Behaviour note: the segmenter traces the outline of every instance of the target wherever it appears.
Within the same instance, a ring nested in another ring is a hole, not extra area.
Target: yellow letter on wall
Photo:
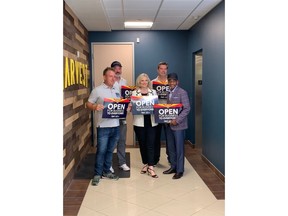
[[[79,84],[82,84],[82,75],[83,71],[82,70],[82,65],[83,65],[80,61],[79,63],[79,70],[80,68],[79,73]]]
[[[75,68],[76,80],[76,84],[79,84],[79,62],[77,61],[75,61]]]
[[[64,89],[68,87],[69,85],[70,87],[70,81],[69,70],[69,66],[68,59],[69,58],[65,57],[65,70],[64,85]]]
[[[86,79],[86,85],[84,86],[88,87],[88,71],[87,67],[88,67],[86,63],[85,65],[85,73],[86,77],[85,75]]]
[[[75,69],[75,64],[73,59],[70,59],[70,73],[71,85],[75,84],[75,77],[74,73]]]

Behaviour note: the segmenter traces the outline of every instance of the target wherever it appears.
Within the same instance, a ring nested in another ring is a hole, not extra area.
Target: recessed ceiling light
[[[153,24],[153,22],[124,22],[125,29],[126,28],[151,28]]]

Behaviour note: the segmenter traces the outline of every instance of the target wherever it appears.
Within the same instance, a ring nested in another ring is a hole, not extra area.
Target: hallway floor
[[[102,179],[98,186],[92,186],[89,179],[74,179],[64,196],[64,215],[93,216],[115,215],[120,216],[136,215],[159,216],[179,215],[184,216],[217,216],[224,215],[225,198],[224,183],[201,159],[201,153],[199,149],[193,149],[190,144],[186,144],[185,149],[185,172],[183,178],[176,180],[172,179],[173,174],[167,175],[162,174],[163,171],[169,168],[164,147],[161,151],[161,159],[159,164],[154,168],[159,177],[155,179],[145,174],[139,174],[142,167],[140,153],[138,148],[127,148],[127,152],[130,152],[131,165],[130,178],[121,178],[117,181]]]

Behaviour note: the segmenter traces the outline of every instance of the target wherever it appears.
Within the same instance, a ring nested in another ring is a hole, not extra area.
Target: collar
[[[142,95],[140,89],[137,89],[136,91],[136,95]],[[149,87],[148,90],[148,94],[153,94],[153,92]]]
[[[177,84],[174,89],[171,91],[169,88],[169,92],[172,93],[175,91],[178,86]]]
[[[103,82],[102,85],[105,87],[103,88],[111,89],[115,89],[114,85],[111,87],[110,87]]]
[[[159,76],[157,76],[156,81],[157,81],[163,84],[167,85],[168,84],[168,80],[166,76],[166,80],[163,82],[159,80]]]
[[[116,83],[120,83],[121,80],[124,80],[124,78],[120,77],[119,81],[115,81],[115,83],[118,82]]]

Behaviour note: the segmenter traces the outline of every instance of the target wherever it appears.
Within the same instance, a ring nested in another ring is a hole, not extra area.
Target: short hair
[[[166,62],[160,62],[158,65],[158,70],[161,65],[166,65],[166,66],[168,70],[168,63]]]
[[[115,72],[114,68],[110,67],[106,67],[103,71],[103,76],[107,74],[106,73],[109,71],[111,71]]]
[[[151,89],[152,89],[152,85],[151,81],[149,77],[146,73],[142,73],[137,77],[136,82],[136,87],[139,88],[141,79],[143,78],[141,77],[146,77],[148,80],[148,88]]]

